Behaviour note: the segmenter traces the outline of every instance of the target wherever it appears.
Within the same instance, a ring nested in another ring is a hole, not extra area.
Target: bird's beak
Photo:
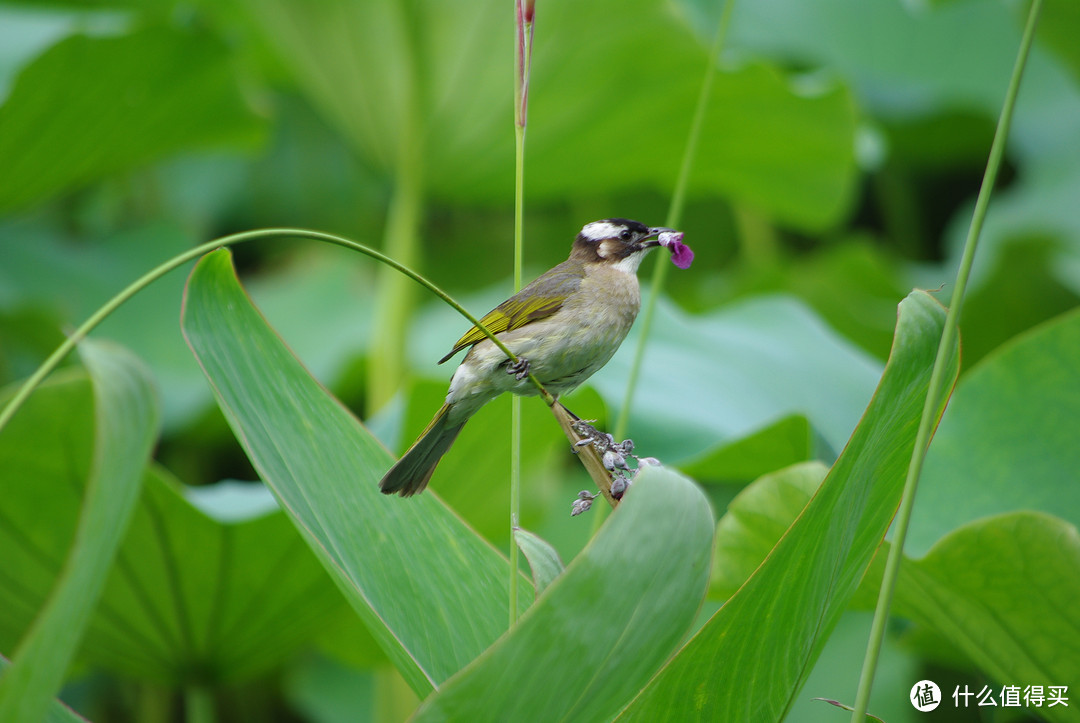
[[[650,227],[647,235],[640,244],[643,249],[658,246],[659,242],[657,238],[662,232],[675,232],[675,230],[667,227]]]

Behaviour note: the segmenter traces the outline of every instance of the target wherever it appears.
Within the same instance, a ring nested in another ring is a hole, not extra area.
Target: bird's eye
[[[628,230],[623,229],[619,236],[621,240],[627,241],[632,238],[632,233]]]

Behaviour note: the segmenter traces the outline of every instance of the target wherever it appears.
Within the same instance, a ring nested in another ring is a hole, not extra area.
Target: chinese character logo
[[[927,680],[921,680],[912,687],[910,697],[913,706],[920,712],[927,712],[935,710],[941,704],[941,693],[939,688],[933,681]]]

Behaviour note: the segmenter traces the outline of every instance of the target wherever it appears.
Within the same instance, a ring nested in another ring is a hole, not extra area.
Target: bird
[[[483,405],[505,392],[526,396],[540,393],[528,377],[530,373],[556,398],[575,389],[608,362],[623,342],[640,309],[640,292],[637,271],[647,252],[671,239],[681,240],[682,234],[665,227],[652,227],[624,218],[611,218],[587,223],[575,237],[568,259],[547,271],[484,316],[480,321],[518,357],[516,364],[474,325],[438,363],[443,364],[468,346],[469,350],[451,378],[445,402],[416,441],[380,480],[380,491],[408,497],[424,490],[436,468],[467,422]]]

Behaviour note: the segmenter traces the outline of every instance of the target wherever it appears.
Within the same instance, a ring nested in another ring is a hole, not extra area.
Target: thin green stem
[[[672,228],[677,228],[681,220],[690,175],[703,126],[719,55],[726,37],[735,0],[727,0],[723,8],[709,53],[702,83],[683,154],[665,225]],[[627,433],[632,402],[639,379],[647,342],[653,322],[657,300],[663,288],[668,270],[668,263],[656,263],[651,283],[651,293],[646,303],[640,327],[640,333],[628,377],[626,390],[614,430],[615,439],[623,439]]]
[[[521,290],[523,282],[524,153],[527,118],[527,106],[533,23],[533,0],[515,0],[517,42],[515,50],[515,113],[515,184],[514,207],[514,293]],[[519,552],[513,532],[519,524],[521,500],[521,451],[522,447],[521,398],[514,394],[511,399],[510,535],[508,596],[509,600],[509,625],[513,626],[518,616],[519,576]]]
[[[509,623],[512,627],[518,616],[518,553],[518,549],[513,532],[520,520],[521,489],[521,445],[522,441],[521,418],[521,398],[514,394],[511,399],[511,430],[510,523],[511,529],[509,555]],[[522,288],[523,234],[524,138],[525,132],[524,123],[515,123],[515,207],[514,236],[514,290],[516,294]]]
[[[517,544],[514,540],[514,530],[522,513],[522,398],[514,395],[510,400],[510,625],[517,621]],[[525,183],[525,126],[521,123],[514,123],[514,294],[522,290],[522,261],[524,247]]]
[[[903,555],[903,551],[920,475],[934,425],[945,399],[946,370],[951,352],[958,335],[958,324],[967,283],[990,198],[1003,156],[1023,72],[1029,53],[1043,0],[1033,0],[995,133],[966,241],[936,357],[896,520],[894,534],[887,560],[851,720],[855,723],[864,723],[877,664]]]
[[[186,263],[216,249],[262,238],[281,237],[297,237],[322,241],[357,251],[393,268],[422,285],[454,309],[476,327],[513,361],[517,360],[516,356],[477,319],[447,293],[415,271],[374,249],[340,236],[306,229],[273,228],[248,231],[226,236],[195,247],[164,262],[139,278],[99,308],[58,347],[23,384],[0,413],[0,430],[2,430],[29,396],[78,344],[95,328],[119,307],[158,278]],[[540,395],[549,406],[555,404],[552,396],[531,373],[529,377],[539,391]]]
[[[215,712],[213,695],[207,688],[199,686],[192,686],[184,689],[185,723],[215,723],[217,717]]]
[[[521,397],[512,394],[511,401],[511,441],[510,512],[510,525],[511,531],[509,547],[509,623],[512,627],[518,616],[518,584],[519,550],[512,531],[519,526],[521,497],[521,449],[522,435],[521,422]]]

